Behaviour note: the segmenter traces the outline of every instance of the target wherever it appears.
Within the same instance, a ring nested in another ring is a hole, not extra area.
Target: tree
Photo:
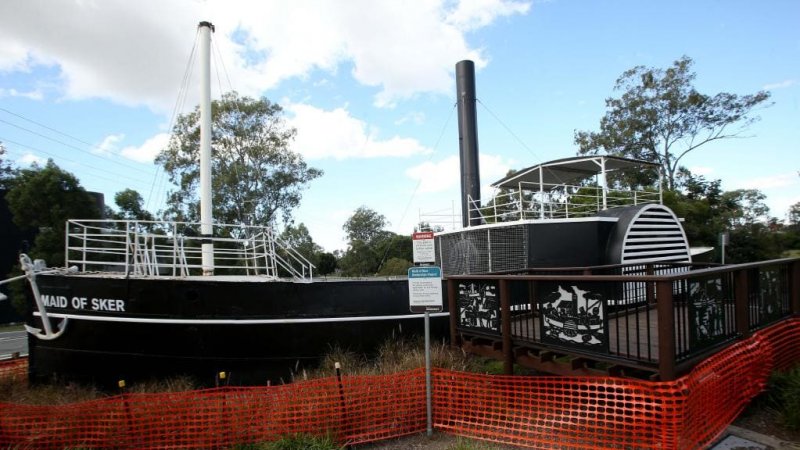
[[[319,260],[319,256],[324,250],[314,242],[306,226],[302,223],[296,226],[289,224],[280,235],[281,241],[302,255],[317,267]]]
[[[37,229],[38,233],[34,241],[34,245],[30,252],[31,257],[43,259],[51,266],[61,266],[64,261],[64,233],[66,221],[71,218],[90,219],[100,219],[100,214],[94,198],[81,187],[77,178],[70,173],[60,169],[51,159],[42,169],[36,165],[29,169],[21,169],[11,183],[11,187],[6,197],[14,221],[22,230]]]
[[[795,226],[800,225],[800,202],[798,202],[792,205],[791,205],[789,210],[787,214],[787,217],[789,224]]]
[[[365,276],[374,275],[378,270],[380,263],[380,256],[375,249],[365,242],[361,240],[352,240],[347,250],[339,261],[339,266],[344,276]]]
[[[693,246],[713,246],[720,250],[718,241],[720,233],[729,232],[730,243],[726,248],[726,263],[742,263],[779,257],[781,252],[781,236],[771,230],[774,219],[769,216],[769,209],[764,202],[765,196],[760,191],[751,189],[728,191],[721,190],[721,180],[706,181],[702,176],[696,177],[684,170],[679,174],[681,190],[668,191],[664,192],[664,203],[674,211],[676,215],[685,219],[683,226],[689,241]]]
[[[393,257],[387,260],[382,266],[378,272],[378,275],[383,276],[396,276],[407,275],[409,268],[413,266],[413,263],[405,259]]]
[[[397,274],[399,267],[406,265],[406,269],[411,265],[412,253],[412,239],[408,236],[403,236],[384,229],[388,224],[384,216],[365,206],[360,206],[345,223],[343,227],[349,239],[348,249],[339,261],[339,266],[344,276],[359,276]],[[388,260],[393,260],[390,267],[386,267]]]
[[[335,272],[338,266],[338,261],[335,254],[328,252],[324,252],[319,255],[319,259],[317,267],[317,274],[321,275],[325,275],[330,274]]]
[[[351,243],[358,240],[367,243],[372,241],[384,232],[384,228],[388,223],[383,215],[365,206],[360,206],[354,213],[344,224],[343,228],[347,236]]]
[[[296,133],[295,129],[287,127],[282,118],[282,107],[264,98],[254,99],[231,92],[212,102],[212,170],[213,214],[217,222],[236,224],[272,224],[280,212],[285,224],[289,222],[292,210],[299,204],[306,184],[322,175],[322,170],[308,167],[302,157],[288,148]],[[178,220],[199,221],[199,201],[196,192],[199,181],[199,107],[194,112],[178,117],[168,147],[161,152],[156,160],[179,188],[169,194],[167,214]]]
[[[6,150],[1,141],[0,143],[0,189],[7,189],[14,175],[14,171],[10,163],[6,160],[4,160],[4,155],[6,154]]]
[[[696,74],[690,70],[693,63],[691,58],[683,56],[666,69],[637,66],[624,72],[617,80],[614,89],[624,91],[619,98],[606,98],[607,112],[600,122],[600,132],[576,131],[573,139],[579,147],[579,154],[593,154],[604,153],[656,162],[662,166],[667,189],[675,189],[675,178],[681,159],[690,152],[710,142],[737,137],[760,117],[751,114],[756,107],[764,104],[770,97],[770,93],[765,91],[740,96],[724,92],[711,96],[697,92],[693,85]],[[639,179],[637,183],[644,184],[650,181]]]
[[[414,232],[431,232],[438,233],[444,231],[444,227],[440,225],[431,225],[431,223],[427,221],[420,221],[414,228]]]
[[[114,217],[124,220],[135,220],[150,221],[154,220],[153,215],[144,209],[143,204],[144,202],[142,196],[136,191],[132,189],[126,189],[115,194],[114,201],[119,209],[119,213],[114,214]]]

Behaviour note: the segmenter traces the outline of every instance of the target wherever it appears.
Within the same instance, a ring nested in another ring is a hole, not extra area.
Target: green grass
[[[24,324],[0,324],[0,332],[24,331]]]
[[[304,434],[286,436],[277,441],[265,443],[241,444],[236,445],[230,448],[230,450],[336,450],[344,448],[337,444],[331,437],[327,436],[323,437]]]
[[[770,378],[768,386],[769,398],[772,405],[779,413],[784,426],[792,430],[800,431],[800,364],[787,372],[776,372]]]
[[[448,447],[447,450],[492,450],[496,448],[494,445],[487,443],[479,441],[475,441],[462,438],[459,438],[456,443]]]

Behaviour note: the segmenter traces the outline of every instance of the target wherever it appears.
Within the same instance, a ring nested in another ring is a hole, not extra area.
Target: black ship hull
[[[408,283],[406,279],[293,282],[214,278],[162,279],[112,277],[101,275],[39,276],[37,282],[51,325],[58,337],[51,339],[29,336],[30,372],[32,381],[54,378],[87,380],[102,384],[115,384],[117,380],[183,374],[194,376],[202,382],[210,382],[221,371],[231,373],[233,383],[263,383],[267,380],[288,380],[297,369],[316,365],[322,356],[334,348],[369,353],[391,336],[422,334],[424,325],[423,315],[409,313]],[[447,316],[443,313],[431,315],[432,333],[443,338],[447,333]],[[28,325],[43,329],[41,315],[33,313]]]

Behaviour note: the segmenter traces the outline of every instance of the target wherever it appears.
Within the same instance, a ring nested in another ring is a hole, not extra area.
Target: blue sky
[[[214,59],[225,64],[213,67],[213,95],[230,88],[251,96],[263,95],[285,107],[287,122],[299,130],[293,148],[326,174],[309,185],[294,221],[306,223],[316,241],[328,250],[345,248],[342,224],[362,204],[385,215],[396,233],[410,233],[422,213],[458,208],[458,146],[453,72],[456,61],[476,60],[482,185],[486,186],[512,169],[576,154],[573,131],[596,130],[617,77],[632,66],[666,67],[685,54],[695,59],[696,88],[704,94],[771,92],[774,105],[759,112],[762,119],[747,131],[748,138],[717,142],[690,153],[682,164],[710,179],[722,179],[724,189],[756,188],[765,192],[772,215],[783,219],[790,205],[800,201],[800,30],[799,1],[526,1],[522,0],[406,1],[241,1],[5,0],[0,7],[0,135],[9,159],[20,167],[52,157],[59,166],[76,174],[87,189],[104,193],[111,204],[114,193],[129,187],[142,193],[150,210],[158,210],[171,186],[151,160],[165,142],[187,60],[194,41],[197,22],[207,19],[216,25]],[[177,106],[185,112],[197,102],[195,75],[186,100]]]

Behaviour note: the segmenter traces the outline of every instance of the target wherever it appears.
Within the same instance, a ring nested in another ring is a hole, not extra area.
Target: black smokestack
[[[477,213],[470,214],[470,205],[468,197],[476,202],[480,200],[480,184],[478,150],[475,77],[474,63],[468,59],[456,63],[457,102],[458,108],[459,142],[460,152],[462,225],[465,227],[479,225],[482,221]]]

